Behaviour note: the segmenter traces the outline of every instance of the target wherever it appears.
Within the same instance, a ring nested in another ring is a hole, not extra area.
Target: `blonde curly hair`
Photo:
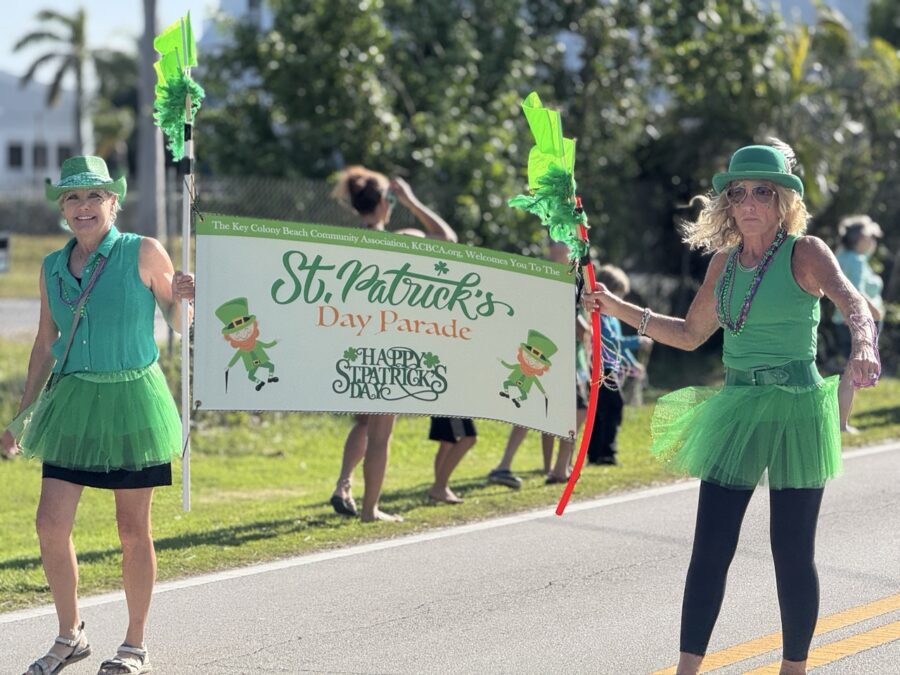
[[[699,249],[706,253],[711,253],[732,248],[740,244],[742,237],[733,218],[728,215],[729,204],[725,195],[727,188],[720,193],[695,196],[690,203],[691,207],[698,203],[703,207],[695,221],[684,220],[679,223],[684,242],[692,249]],[[776,192],[781,223],[788,234],[799,235],[805,231],[811,217],[801,196],[793,190],[774,183],[768,183]]]

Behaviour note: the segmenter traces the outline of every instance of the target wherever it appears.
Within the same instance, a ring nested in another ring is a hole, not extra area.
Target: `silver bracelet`
[[[651,314],[651,311],[649,307],[645,307],[643,311],[639,327],[637,332],[639,336],[645,336]]]

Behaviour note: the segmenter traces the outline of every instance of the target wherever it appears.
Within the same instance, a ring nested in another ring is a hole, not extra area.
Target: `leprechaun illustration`
[[[279,378],[274,375],[275,367],[264,349],[273,347],[278,341],[264,342],[258,339],[260,333],[256,316],[249,313],[247,298],[239,297],[223,303],[215,312],[224,325],[222,331],[224,339],[237,351],[226,368],[226,392],[227,388],[228,370],[242,359],[249,380],[255,383],[255,388],[258,392],[267,383],[278,382]],[[256,378],[256,373],[261,367],[268,371],[267,380]]]
[[[521,402],[527,400],[529,392],[533,385],[537,387],[544,396],[545,400],[545,413],[548,403],[547,395],[539,380],[542,375],[548,371],[551,365],[550,357],[558,350],[557,346],[548,338],[537,330],[530,329],[526,342],[520,344],[517,354],[517,364],[510,364],[500,360],[501,364],[510,370],[508,378],[504,381],[499,395],[512,401],[517,408],[521,407]],[[508,390],[514,386],[518,391],[518,395],[511,396]]]

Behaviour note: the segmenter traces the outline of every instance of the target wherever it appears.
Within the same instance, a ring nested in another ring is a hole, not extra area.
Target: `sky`
[[[80,6],[86,10],[88,45],[93,48],[108,46],[133,51],[134,41],[143,30],[143,0],[38,0],[8,0],[4,3],[3,20],[0,24],[0,69],[17,76],[22,75],[33,60],[47,50],[50,43],[36,43],[17,52],[11,50],[21,36],[42,26],[34,17],[41,9],[51,9],[70,15]],[[190,10],[193,30],[198,40],[202,34],[204,21],[219,5],[218,0],[157,0],[157,18],[160,29],[168,26]],[[37,81],[49,84],[55,69],[52,64],[48,64],[35,76]]]

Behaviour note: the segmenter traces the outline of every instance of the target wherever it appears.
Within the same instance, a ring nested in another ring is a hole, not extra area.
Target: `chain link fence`
[[[199,175],[196,179],[196,196],[195,205],[201,214],[210,213],[352,227],[358,225],[358,218],[354,212],[336,201],[331,195],[333,185],[327,181],[302,178],[288,179],[250,176],[236,177],[216,177]],[[42,188],[27,188],[22,190],[0,194],[0,230],[17,233],[40,234],[59,234],[61,218],[58,209],[46,200]],[[176,233],[181,231],[182,181],[172,172],[167,176],[165,215],[167,233]],[[117,226],[124,231],[146,232],[137,219],[141,197],[135,181],[131,181],[126,201],[117,221]],[[416,226],[415,218],[403,207],[395,207],[387,229],[397,229]]]

